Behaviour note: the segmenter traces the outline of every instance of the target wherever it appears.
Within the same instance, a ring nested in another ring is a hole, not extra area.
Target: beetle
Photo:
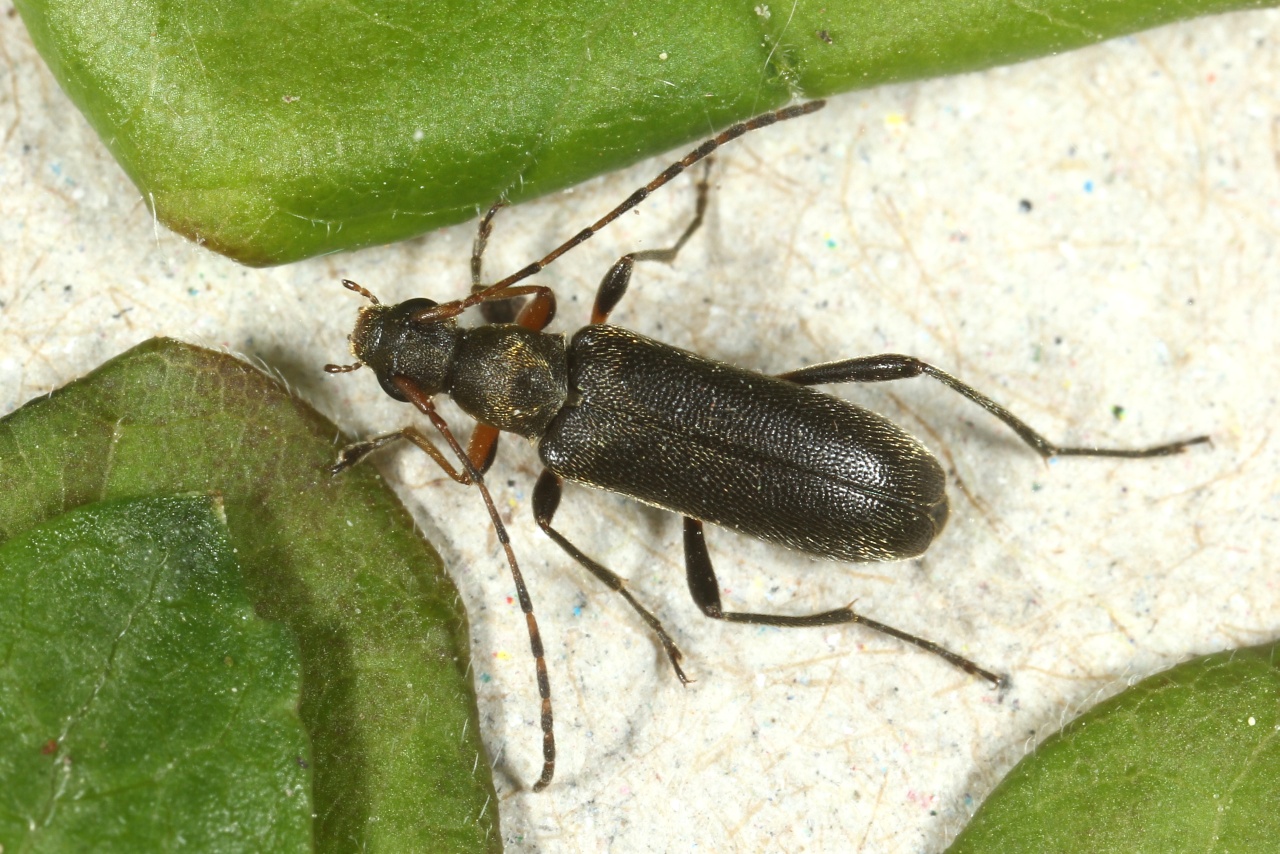
[[[814,389],[814,385],[884,382],[929,375],[999,418],[1044,459],[1056,456],[1159,457],[1208,441],[1207,435],[1140,449],[1072,447],[1051,443],[1011,412],[946,371],[907,355],[883,354],[826,363],[771,376],[724,364],[606,323],[627,290],[636,261],[671,261],[702,222],[709,187],[705,176],[699,183],[695,217],[672,248],[629,253],[615,262],[598,287],[590,322],[571,337],[543,332],[555,313],[555,296],[547,287],[514,284],[534,274],[720,145],[756,127],[811,112],[822,104],[815,101],[757,117],[704,143],[598,221],[537,262],[488,287],[480,285],[481,260],[497,204],[482,218],[472,257],[473,293],[443,305],[422,297],[384,306],[368,289],[346,279],[343,285],[367,298],[349,340],[356,363],[325,366],[335,374],[368,365],[391,398],[410,403],[429,418],[460,463],[457,468],[424,432],[412,426],[347,446],[333,467],[335,474],[389,443],[406,439],[427,453],[453,480],[478,486],[507,557],[528,627],[542,704],[544,763],[535,791],[545,788],[554,775],[555,747],[549,683],[537,621],[510,542],[483,479],[503,430],[533,441],[544,467],[531,502],[538,526],[571,557],[628,602],[655,634],[681,682],[689,681],[681,666],[682,654],[657,618],[635,598],[622,578],[582,552],[553,526],[565,479],[624,495],[683,516],[687,581],[693,600],[708,618],[789,628],[858,623],[924,649],[1000,688],[1007,679],[941,646],[863,616],[849,606],[802,616],[725,611],[703,532],[708,522],[818,557],[853,562],[905,560],[923,554],[949,517],[944,471],[922,443],[883,416]],[[531,295],[513,322],[461,328],[456,318],[466,308]],[[438,394],[449,395],[478,424],[465,451],[432,403]]]

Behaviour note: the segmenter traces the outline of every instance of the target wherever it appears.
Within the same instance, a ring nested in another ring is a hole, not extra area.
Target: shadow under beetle
[[[607,273],[598,289],[589,325],[570,338],[542,332],[555,313],[555,297],[546,286],[511,286],[536,273],[724,143],[750,130],[820,109],[820,100],[760,116],[705,142],[595,223],[536,262],[490,286],[481,285],[481,260],[497,204],[482,219],[472,253],[472,294],[444,305],[421,297],[387,307],[353,281],[343,284],[367,298],[350,339],[356,364],[325,367],[334,374],[369,365],[389,396],[412,404],[430,419],[461,464],[456,468],[428,436],[413,426],[348,446],[332,469],[336,474],[391,441],[408,440],[428,454],[453,480],[478,486],[511,569],[528,628],[542,703],[544,766],[534,791],[544,789],[554,774],[555,751],[549,683],[538,626],[510,541],[482,478],[496,452],[499,430],[535,441],[544,468],[532,496],[538,526],[574,559],[629,603],[654,632],[682,683],[681,652],[656,617],[633,596],[622,578],[584,554],[552,526],[565,479],[622,494],[683,516],[685,560],[690,593],[705,616],[733,622],[798,628],[858,623],[921,648],[1000,688],[1006,679],[934,643],[864,617],[848,607],[802,616],[725,612],[703,534],[705,521],[820,557],[854,562],[900,560],[920,556],[942,529],[948,516],[944,471],[922,443],[882,416],[808,387],[819,384],[885,382],[928,374],[1000,419],[1041,456],[1157,457],[1176,453],[1208,439],[1207,435],[1137,450],[1053,445],[1003,407],[948,373],[907,355],[876,355],[826,363],[770,377],[723,364],[605,323],[627,287],[635,261],[671,261],[702,222],[709,187],[705,177],[698,184],[696,216],[672,248],[625,254]],[[459,329],[455,319],[463,310],[532,295],[513,322]],[[465,452],[432,403],[434,394],[448,394],[478,422]]]

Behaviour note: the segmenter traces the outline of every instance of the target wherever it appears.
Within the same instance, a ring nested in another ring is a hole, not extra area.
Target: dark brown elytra
[[[1043,458],[1072,455],[1132,458],[1166,456],[1207,440],[1207,436],[1140,449],[1065,447],[1051,443],[1003,407],[944,371],[910,356],[887,354],[842,360],[771,376],[735,368],[607,324],[608,316],[625,293],[636,261],[672,262],[702,222],[709,190],[706,176],[698,183],[695,216],[673,247],[624,254],[604,276],[596,295],[590,323],[569,339],[543,331],[555,314],[555,296],[546,286],[514,285],[541,270],[726,142],[751,130],[818,110],[820,101],[779,110],[734,126],[690,152],[593,224],[530,265],[491,285],[482,284],[482,257],[499,204],[482,217],[473,250],[471,294],[443,305],[421,297],[387,307],[354,281],[343,285],[367,298],[350,339],[356,363],[325,368],[334,374],[369,365],[387,393],[424,413],[448,445],[457,465],[422,431],[412,426],[348,446],[332,469],[337,473],[389,443],[408,439],[457,482],[478,487],[507,559],[527,625],[542,705],[544,765],[534,791],[545,788],[555,772],[555,746],[550,687],[538,624],[514,551],[483,477],[493,460],[501,430],[535,440],[544,469],[534,489],[533,504],[537,525],[576,561],[627,601],[653,631],[682,683],[681,652],[657,618],[633,596],[623,579],[582,552],[552,526],[565,479],[619,493],[683,515],[687,580],[692,598],[706,616],[732,622],[785,627],[810,627],[857,623],[925,650],[1000,688],[1007,679],[935,643],[842,608],[799,616],[724,611],[703,531],[706,521],[824,558],[851,561],[900,560],[921,555],[941,530],[948,515],[944,471],[921,443],[888,420],[810,386],[850,382],[886,382],[927,374],[999,418]],[[511,321],[460,329],[455,317],[469,307],[498,305],[521,295],[532,297]],[[435,394],[449,394],[477,423],[465,451],[433,404]]]

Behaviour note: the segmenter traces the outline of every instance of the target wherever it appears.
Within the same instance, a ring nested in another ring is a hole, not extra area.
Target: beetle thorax
[[[483,423],[531,438],[540,437],[550,422],[564,405],[568,395],[568,373],[564,336],[532,331],[513,324],[480,326],[463,332],[449,379],[449,392],[464,411]]]

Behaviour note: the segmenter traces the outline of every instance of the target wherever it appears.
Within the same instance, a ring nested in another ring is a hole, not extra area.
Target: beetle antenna
[[[369,300],[372,304],[377,305],[381,304],[377,297],[372,294],[368,289],[349,279],[343,279],[342,283],[344,287],[359,294]]]
[[[454,436],[447,423],[435,408],[433,402],[406,378],[396,377],[392,380],[403,394],[428,417],[458,458],[471,481],[480,491],[498,539],[504,549],[516,589],[519,602],[526,619],[531,649],[535,662],[538,688],[541,700],[541,726],[543,733],[543,768],[539,779],[533,786],[533,792],[541,792],[551,781],[554,774],[556,754],[550,688],[542,641],[532,603],[507,532],[481,474]]]
[[[540,271],[564,254],[593,236],[624,213],[638,205],[653,192],[673,179],[689,167],[712,154],[718,148],[750,131],[814,112],[825,106],[825,100],[815,100],[767,113],[734,125],[713,138],[705,141],[680,160],[672,164],[646,185],[636,190],[625,200],[590,226],[582,230],[538,261],[534,262],[493,284],[462,299],[449,302],[424,312],[428,317],[422,319],[443,319],[455,316],[471,307],[491,299],[493,295]]]

